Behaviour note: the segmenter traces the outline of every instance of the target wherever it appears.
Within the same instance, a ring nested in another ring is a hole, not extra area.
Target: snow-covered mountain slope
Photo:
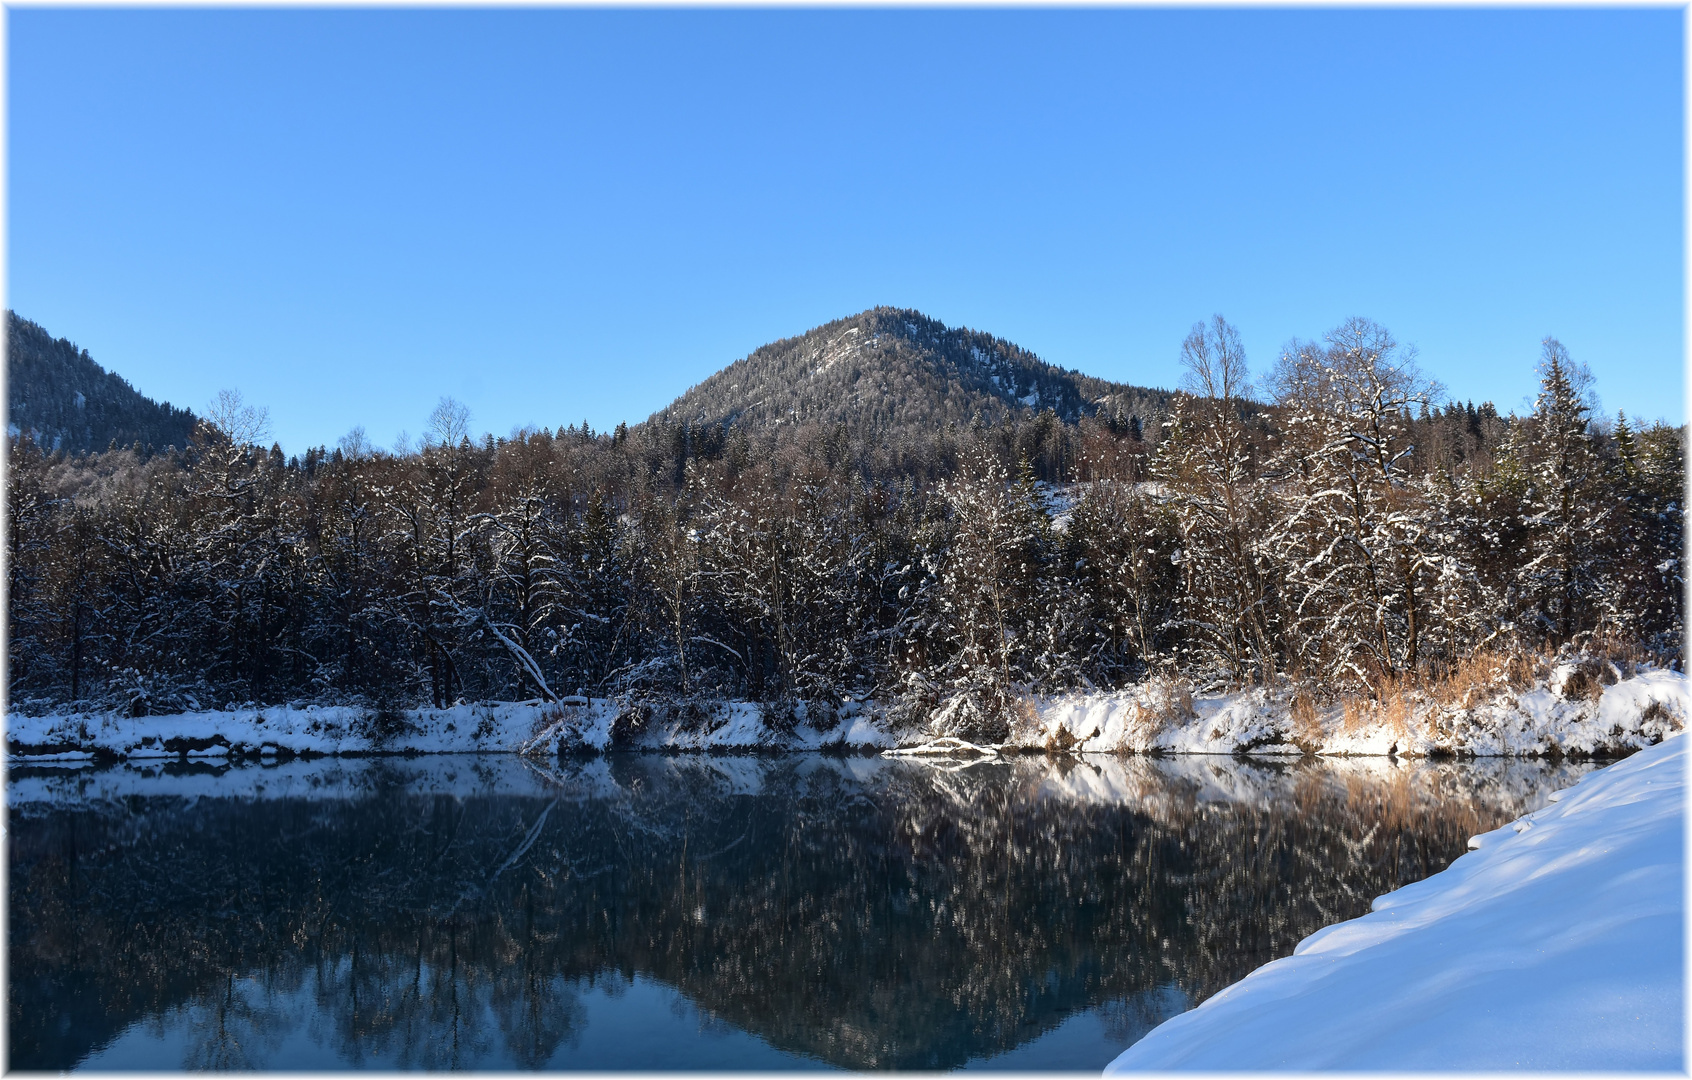
[[[1270,963],[1196,1008],[1162,1024],[1116,1059],[1107,1075],[1149,1070],[1480,1069],[1685,1070],[1684,836],[1687,739],[1681,735],[1586,777],[1543,809],[1470,841],[1472,851],[1438,874],[1378,898],[1370,915],[1323,929],[1302,941],[1293,955]]]

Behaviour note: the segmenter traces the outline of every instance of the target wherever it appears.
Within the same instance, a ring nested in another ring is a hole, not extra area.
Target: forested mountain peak
[[[42,326],[7,310],[7,422],[9,435],[29,434],[44,451],[73,453],[104,450],[112,444],[185,447],[197,421],[191,411],[156,402],[138,392],[122,377],[103,368],[68,339],[55,339]]]
[[[793,423],[845,424],[861,433],[887,434],[911,428],[948,424],[994,423],[1047,410],[1070,424],[1091,415],[1149,418],[1166,412],[1171,393],[1098,379],[1050,364],[1018,345],[979,331],[946,325],[911,309],[877,307],[761,347],[690,389],[652,419],[668,423],[706,424],[736,422],[756,427]]]

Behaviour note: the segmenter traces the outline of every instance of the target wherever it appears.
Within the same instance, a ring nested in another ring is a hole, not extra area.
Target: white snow
[[[1302,754],[1301,750],[1286,737],[1287,714],[1262,690],[1205,698],[1184,698],[1166,682],[1153,680],[1122,692],[1068,696],[1049,700],[1036,708],[1037,726],[1018,741],[1029,745],[1068,744],[1077,752],[1121,752]]]
[[[1405,729],[1389,722],[1375,723],[1354,732],[1337,732],[1324,743],[1326,753],[1379,754],[1396,742],[1399,752],[1424,754],[1436,748],[1485,755],[1543,752],[1554,747],[1564,753],[1592,753],[1607,749],[1629,750],[1649,745],[1683,729],[1689,712],[1686,676],[1669,670],[1649,670],[1605,687],[1597,703],[1578,695],[1572,699],[1562,696],[1576,665],[1565,663],[1554,668],[1546,682],[1520,694],[1503,695],[1465,709],[1424,709]]]
[[[1257,690],[1197,697],[1179,679],[1155,678],[1123,690],[1032,699],[1033,721],[996,749],[1050,749],[1078,753],[1134,753],[1298,755],[1312,749],[1321,754],[1423,756],[1444,752],[1480,756],[1619,753],[1648,746],[1684,729],[1689,709],[1686,677],[1673,671],[1643,670],[1603,688],[1596,700],[1581,694],[1564,697],[1568,676],[1561,666],[1540,684],[1521,692],[1504,692],[1462,709],[1422,704],[1394,717],[1347,724],[1339,709],[1330,709],[1311,726],[1294,723],[1286,694]],[[79,759],[97,752],[125,758],[285,754],[524,752],[552,754],[569,749],[606,750],[626,704],[616,699],[566,699],[560,702],[499,702],[402,711],[403,731],[382,738],[367,711],[356,707],[276,706],[131,718],[98,712],[6,717],[9,757],[15,760]],[[639,749],[732,749],[906,748],[928,741],[925,734],[895,731],[875,702],[848,702],[826,731],[807,722],[803,705],[791,731],[770,723],[762,706],[745,702],[701,702],[685,718],[679,709],[652,721],[630,743]]]
[[[136,718],[88,713],[6,717],[10,760],[46,761],[101,752],[128,759],[186,757],[212,758],[238,754],[456,753],[538,751],[555,754],[561,749],[605,750],[612,742],[612,727],[625,706],[613,699],[567,699],[563,703],[503,702],[404,711],[399,715],[408,730],[384,738],[374,733],[368,711],[354,707],[287,706],[197,712]],[[856,706],[827,732],[800,721],[789,735],[766,727],[761,707],[740,701],[707,706],[705,722],[692,727],[676,722],[654,724],[633,740],[633,746],[651,749],[770,748],[813,750],[828,747],[884,747],[894,745],[894,737]]]
[[[1367,916],[1325,928],[1302,941],[1293,955],[1268,964],[1194,1009],[1162,1024],[1113,1061],[1106,1074],[1150,1070],[1349,1069],[1514,1069],[1653,1070],[1684,1072],[1684,816],[1687,739],[1682,735],[1587,776],[1538,811],[1469,842],[1472,850],[1441,873],[1378,898]]]
[[[1683,673],[1646,669],[1603,688],[1598,699],[1561,696],[1572,663],[1555,667],[1547,681],[1519,693],[1504,692],[1462,709],[1417,702],[1401,716],[1388,714],[1348,727],[1339,707],[1328,709],[1308,731],[1293,723],[1287,698],[1261,690],[1197,697],[1175,680],[1156,678],[1117,692],[1066,695],[1036,702],[1036,722],[1011,740],[1018,746],[1052,746],[1080,752],[1122,752],[1299,754],[1306,746],[1321,754],[1422,756],[1447,752],[1475,756],[1623,753],[1653,744],[1684,729],[1688,714],[1688,685]]]

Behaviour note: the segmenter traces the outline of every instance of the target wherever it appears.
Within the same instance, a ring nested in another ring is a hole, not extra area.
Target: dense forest
[[[76,454],[139,443],[144,447],[186,446],[197,422],[191,411],[155,402],[136,391],[123,377],[105,370],[82,349],[66,339],[55,339],[39,325],[7,311],[7,431],[14,437],[24,433],[46,450]]]
[[[933,720],[971,738],[1001,735],[1029,694],[1125,684],[1159,672],[1179,673],[1200,687],[1298,683],[1319,696],[1374,694],[1445,675],[1477,654],[1616,640],[1678,664],[1683,616],[1683,430],[1598,413],[1588,371],[1548,339],[1534,409],[1521,417],[1447,399],[1382,326],[1354,318],[1317,341],[1292,343],[1254,386],[1236,332],[1218,317],[1183,342],[1184,390],[1126,413],[1101,394],[1086,408],[1030,407],[892,428],[836,414],[774,418],[677,406],[634,428],[530,430],[472,440],[466,410],[443,399],[420,449],[379,451],[358,432],[294,458],[263,444],[263,415],[224,394],[182,447],[51,453],[26,433],[11,440],[8,479],[9,686],[12,708],[103,707],[143,713],[300,699],[402,706],[469,700],[621,695],[633,701],[730,697],[817,708],[872,695],[905,720]]]

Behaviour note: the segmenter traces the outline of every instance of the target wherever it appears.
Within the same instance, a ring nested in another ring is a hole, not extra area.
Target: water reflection
[[[489,1068],[1099,1067],[1152,1026],[1281,954],[1319,926],[1364,913],[1373,896],[1438,870],[1463,851],[1466,838],[1535,808],[1586,766],[1532,762],[1398,763],[1387,760],[1261,764],[1222,758],[1026,758],[961,767],[871,758],[625,755],[541,768],[507,757],[327,760],[229,768],[195,765],[13,770],[8,779],[10,1068]]]

